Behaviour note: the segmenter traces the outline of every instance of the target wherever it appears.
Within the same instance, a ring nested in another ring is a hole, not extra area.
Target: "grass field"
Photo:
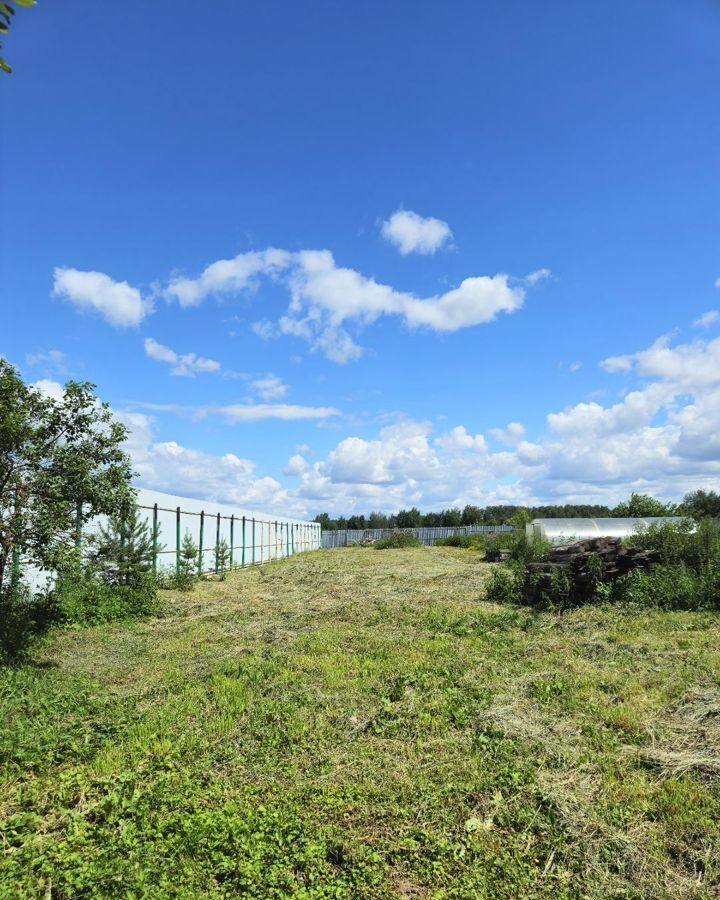
[[[37,648],[34,664],[0,672],[0,897],[252,898],[694,898],[720,896],[720,615],[705,613],[631,612],[597,606],[559,615],[491,605],[480,600],[490,567],[468,551],[445,548],[384,552],[353,548],[304,555],[201,585],[193,594],[166,594],[167,613],[153,620],[53,633]]]

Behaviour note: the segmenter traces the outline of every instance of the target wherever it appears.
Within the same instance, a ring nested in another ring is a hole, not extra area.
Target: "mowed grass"
[[[34,664],[0,673],[0,897],[253,898],[693,898],[720,896],[720,615],[588,608],[560,615],[492,605],[481,600],[490,568],[470,552],[451,548],[387,551],[353,548],[308,554],[201,585],[193,594],[166,594],[168,609],[161,619],[53,633],[36,651]]]

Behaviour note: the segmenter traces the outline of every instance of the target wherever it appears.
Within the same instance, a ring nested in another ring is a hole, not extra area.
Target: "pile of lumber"
[[[545,586],[549,587],[552,583],[554,574],[560,571],[565,572],[569,580],[572,593],[580,597],[593,588],[594,583],[610,581],[634,569],[648,569],[657,561],[658,555],[657,551],[622,546],[621,539],[610,537],[599,537],[553,547],[543,562],[527,564],[528,571],[536,573],[536,577],[528,588],[530,594],[535,595]],[[532,600],[533,596],[528,596],[527,600]]]
[[[491,548],[486,549],[485,557],[485,561],[492,562],[504,562],[509,560],[511,556],[511,550],[503,548]]]

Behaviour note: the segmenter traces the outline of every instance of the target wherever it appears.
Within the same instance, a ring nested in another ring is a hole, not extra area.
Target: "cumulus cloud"
[[[301,454],[295,454],[289,458],[288,462],[283,471],[286,476],[300,476],[308,469],[308,463]]]
[[[94,271],[82,271],[72,268],[55,267],[53,294],[65,299],[82,311],[92,311],[98,313],[112,326],[121,328],[137,326],[152,310],[152,302],[147,298],[143,298],[139,290],[125,281],[119,282],[114,280],[106,274]]]
[[[525,435],[526,431],[525,426],[518,422],[510,422],[504,429],[498,428],[494,428],[490,429],[490,434],[499,442],[511,445],[517,444]]]
[[[339,266],[329,250],[304,250],[292,253],[271,248],[265,251],[256,251],[213,263],[197,278],[174,278],[164,292],[169,299],[176,299],[183,305],[195,305],[211,294],[237,293],[256,288],[261,275],[281,285],[290,294],[287,312],[275,322],[265,319],[253,323],[251,329],[263,339],[291,336],[308,341],[312,351],[323,353],[330,360],[342,364],[358,359],[364,352],[347,329],[351,325],[360,328],[369,325],[382,316],[398,316],[411,328],[427,328],[440,332],[449,332],[490,322],[500,314],[515,312],[523,306],[528,279],[513,283],[507,274],[467,277],[456,287],[438,295],[422,298],[381,283],[352,269]]]
[[[153,442],[150,418],[144,413],[127,413],[133,429],[129,445],[144,486],[310,517],[325,509],[333,513],[366,512],[372,508],[390,510],[416,505],[426,509],[490,503],[592,502],[614,504],[634,490],[647,491],[668,499],[677,499],[689,490],[716,488],[720,477],[720,339],[673,345],[665,337],[644,350],[623,357],[627,364],[615,370],[620,378],[630,376],[643,382],[614,403],[581,402],[547,414],[545,431],[529,439],[522,424],[515,422],[489,432],[507,447],[491,451],[483,435],[459,423],[439,431],[431,423],[404,419],[383,427],[372,436],[345,435],[324,456],[311,463],[306,459],[307,447],[301,444],[288,460],[283,473],[294,481],[286,488],[270,476],[260,476],[254,463],[230,453],[216,456],[187,448],[172,441]],[[254,421],[263,417],[313,418],[337,411],[272,404],[206,407],[162,407],[181,414],[218,415],[229,421]]]
[[[151,359],[169,364],[171,368],[170,374],[176,376],[194,377],[198,373],[216,372],[221,368],[220,363],[215,360],[199,356],[192,352],[184,354],[179,354],[170,348],[158,342],[152,338],[146,338],[144,342],[145,353]]]
[[[132,458],[139,486],[184,496],[222,503],[236,504],[248,508],[285,515],[299,514],[301,510],[297,500],[274,478],[257,474],[256,463],[232,453],[214,454],[184,446],[175,441],[156,441],[154,422],[151,416],[135,412],[117,412],[117,417],[130,429],[126,447]]]
[[[257,275],[273,276],[286,269],[291,260],[292,254],[275,248],[268,248],[262,251],[252,251],[238,255],[233,258],[215,261],[206,267],[198,278],[193,279],[177,276],[171,279],[165,291],[166,298],[178,301],[182,307],[197,306],[210,294],[237,293],[256,286]]]
[[[45,396],[58,401],[63,399],[64,395],[64,390],[63,385],[56,381],[48,379],[41,379],[30,385]]]
[[[382,236],[396,247],[403,256],[412,253],[427,255],[433,254],[451,240],[452,232],[447,222],[433,217],[423,217],[411,210],[398,210],[382,223],[381,230]]]

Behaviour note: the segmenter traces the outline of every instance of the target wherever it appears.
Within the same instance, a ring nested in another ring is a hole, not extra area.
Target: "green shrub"
[[[511,555],[511,559],[519,563],[525,564],[540,561],[546,557],[551,545],[538,534],[534,533],[529,539],[524,530],[511,534],[512,540],[510,544]]]
[[[522,573],[512,566],[502,566],[492,570],[486,589],[485,600],[501,604],[522,602],[523,594],[523,578]]]
[[[59,574],[55,585],[48,595],[48,601],[54,621],[60,624],[90,625],[144,616],[157,612],[157,581],[149,572],[135,577],[132,584],[112,584],[102,579],[91,565],[74,564]]]
[[[704,519],[697,523],[691,521],[676,523],[654,524],[644,529],[625,542],[635,547],[657,551],[661,562],[668,565],[682,564],[699,573],[707,568],[720,563],[720,536],[717,523],[709,519]]]
[[[13,587],[9,585],[0,592],[0,663],[14,663],[22,660],[35,637],[46,629],[52,620],[52,612],[44,595],[34,595],[25,583],[21,582]]]
[[[396,533],[380,539],[374,543],[374,548],[378,550],[391,549],[401,549],[418,548],[423,546],[417,536],[411,533]]]
[[[669,610],[690,610],[694,611],[720,609],[720,564],[709,565],[699,574],[683,564],[674,565],[659,565],[648,571],[634,570],[616,581],[611,587],[609,598],[616,602],[644,607],[651,607]]]

